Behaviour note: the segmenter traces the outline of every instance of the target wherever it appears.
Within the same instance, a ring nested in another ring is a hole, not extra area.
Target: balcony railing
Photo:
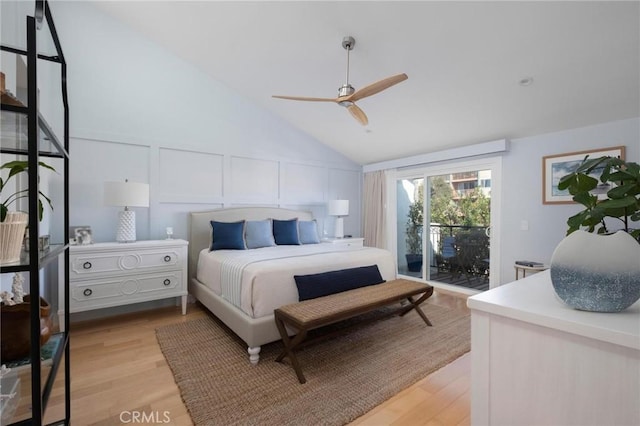
[[[449,273],[453,276],[465,276],[467,280],[481,278],[488,281],[489,267],[489,237],[488,227],[480,226],[448,225],[431,224],[428,243],[430,247],[430,265],[438,275],[442,273]]]

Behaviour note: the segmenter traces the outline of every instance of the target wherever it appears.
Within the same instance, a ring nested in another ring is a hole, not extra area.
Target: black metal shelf
[[[2,124],[11,119],[19,124],[13,129],[6,130],[2,127],[2,132],[3,142],[0,148],[0,152],[4,154],[28,155],[27,119],[29,112],[29,107],[4,104],[0,104],[1,115],[3,113]],[[55,134],[45,118],[42,114],[38,113],[38,125],[40,132],[38,139],[39,144],[38,151],[39,156],[61,158],[68,157],[68,152]],[[15,116],[10,118],[9,113]],[[48,142],[51,146],[45,146]]]
[[[50,396],[58,369],[61,363],[62,357],[65,353],[68,345],[68,333],[53,333],[45,346],[41,346],[41,355],[39,368],[48,368],[42,394],[43,401],[47,402]],[[28,356],[27,358],[8,363],[8,367],[15,372],[9,373],[18,376],[28,375],[27,370],[32,370],[32,364],[31,360]],[[20,418],[7,426],[15,426],[25,424],[31,424],[31,418]],[[44,349],[46,345],[54,346],[54,351],[51,353],[45,353]]]
[[[18,405],[31,409],[7,420],[16,425],[42,425],[48,403],[60,366],[64,365],[64,400],[64,419],[55,422],[55,424],[69,425],[71,421],[69,321],[69,249],[66,243],[69,238],[69,115],[66,75],[66,64],[53,18],[47,0],[35,0],[35,12],[33,16],[26,15],[26,49],[20,49],[4,45],[0,46],[1,51],[26,57],[26,101],[21,101],[8,94],[3,93],[1,107],[2,140],[0,153],[26,156],[29,170],[37,170],[40,156],[60,158],[63,162],[62,173],[64,177],[63,205],[64,217],[62,244],[51,245],[47,252],[38,252],[38,240],[40,225],[38,216],[39,184],[38,173],[28,173],[28,209],[30,213],[28,221],[28,239],[31,250],[23,255],[20,261],[15,264],[0,266],[0,274],[21,272],[28,276],[30,301],[29,335],[30,347],[28,359],[39,360],[41,356],[40,303],[41,293],[51,286],[59,292],[58,300],[64,313],[60,326],[62,333],[54,335],[49,339],[59,339],[60,343],[51,358],[51,362],[43,363],[33,362],[25,373],[30,384],[30,395],[16,395]],[[63,111],[61,127],[63,135],[60,139],[39,111],[38,63],[43,60],[60,64],[60,83]],[[48,55],[38,52],[37,46],[44,22],[49,31],[49,36],[55,47],[55,54]],[[41,277],[40,269],[60,259],[64,259],[64,265],[58,273],[46,278]]]
[[[68,246],[64,244],[52,244],[47,252],[39,252],[39,258],[38,267],[41,269],[64,253]],[[2,265],[0,269],[1,274],[7,273],[26,272],[30,271],[29,252],[22,250],[20,261],[19,261],[14,264]]]

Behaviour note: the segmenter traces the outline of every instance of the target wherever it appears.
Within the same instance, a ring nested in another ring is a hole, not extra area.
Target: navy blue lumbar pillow
[[[386,282],[382,278],[377,265],[366,266],[339,270],[307,275],[294,275],[295,280],[299,295],[299,301],[306,300],[354,289],[366,286],[380,284]]]
[[[273,219],[273,234],[275,241],[276,245],[298,245],[300,244],[298,232],[298,218],[288,220],[281,220]]]
[[[246,248],[244,238],[244,234],[245,220],[235,222],[226,222],[210,221],[212,229],[212,242],[209,250],[220,250],[224,249],[245,250]]]

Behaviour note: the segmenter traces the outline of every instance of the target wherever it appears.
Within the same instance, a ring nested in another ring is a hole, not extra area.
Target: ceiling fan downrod
[[[344,85],[339,88],[339,92],[338,96],[341,97],[347,96],[352,94],[356,91],[349,83],[349,67],[350,51],[354,48],[355,44],[355,39],[351,36],[345,36],[342,41],[342,46],[347,52],[346,81]]]

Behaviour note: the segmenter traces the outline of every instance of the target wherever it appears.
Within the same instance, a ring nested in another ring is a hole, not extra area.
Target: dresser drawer
[[[182,251],[174,247],[165,248],[111,251],[101,252],[84,252],[70,255],[70,280],[97,278],[101,276],[111,276],[182,268],[186,261],[183,257]]]
[[[143,301],[161,299],[169,297],[187,295],[182,280],[182,270],[159,273],[143,274],[132,274],[125,276],[70,282],[70,312],[77,312],[106,307],[116,306]]]

